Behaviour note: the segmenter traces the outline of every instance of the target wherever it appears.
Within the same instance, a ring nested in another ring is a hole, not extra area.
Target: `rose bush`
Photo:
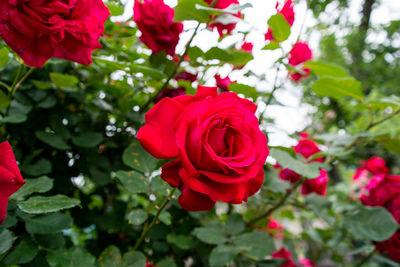
[[[217,200],[239,205],[259,190],[264,180],[264,173],[263,166],[268,155],[267,139],[259,129],[258,121],[254,114],[256,107],[252,102],[238,97],[235,93],[226,92],[218,95],[216,87],[209,87],[199,86],[195,96],[181,96],[173,98],[165,98],[154,106],[146,115],[146,125],[139,130],[137,137],[145,149],[156,158],[175,159],[163,166],[161,177],[173,187],[178,187],[182,192],[178,200],[181,206],[188,211],[207,210],[211,209]]]
[[[64,59],[88,65],[92,62],[91,54],[94,49],[100,48],[99,37],[103,35],[104,29],[103,24],[111,14],[101,0],[70,0],[66,1],[56,0],[49,1],[45,0],[32,1],[18,0],[6,0],[0,2],[0,37],[24,60],[25,64],[35,67],[42,67],[47,60],[53,57]]]

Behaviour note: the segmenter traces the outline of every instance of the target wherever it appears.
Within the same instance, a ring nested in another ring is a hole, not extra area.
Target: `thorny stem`
[[[266,211],[260,215],[254,218],[245,224],[248,226],[250,226],[256,222],[270,215],[275,211],[282,207],[286,202],[296,189],[307,179],[304,177],[297,182],[290,188],[286,191],[285,195],[273,206],[271,207]]]
[[[133,250],[138,250],[136,249],[140,246],[149,230],[151,229],[158,220],[159,217],[161,213],[165,208],[171,199],[176,189],[177,188],[173,188],[168,195],[164,202],[158,210],[155,216],[149,225],[147,227],[147,223],[144,227],[140,237],[139,238],[136,242],[134,247]]]
[[[200,27],[201,23],[198,23],[191,37],[186,45],[184,53],[181,56],[172,73],[170,74],[165,82],[146,103],[141,109],[140,112],[144,112],[147,108],[158,96],[168,85],[171,79],[172,79],[176,76],[177,72],[187,53],[193,40],[197,33]]]

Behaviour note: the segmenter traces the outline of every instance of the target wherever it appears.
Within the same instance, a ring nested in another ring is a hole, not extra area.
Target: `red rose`
[[[271,255],[272,258],[280,259],[284,259],[288,260],[286,261],[279,266],[282,267],[296,267],[296,265],[292,258],[291,257],[291,252],[287,250],[284,247],[277,251],[272,254]]]
[[[301,138],[296,146],[293,147],[296,153],[301,155],[310,162],[323,162],[324,160],[322,157],[311,160],[309,158],[314,155],[321,152],[316,142],[308,139],[308,133],[300,133]],[[305,195],[309,194],[314,192],[320,195],[325,196],[327,190],[327,186],[329,179],[328,175],[326,170],[320,170],[320,176],[316,178],[307,180],[302,184],[301,193]],[[283,169],[279,164],[274,167],[280,169],[279,176],[283,180],[293,183],[299,182],[301,175],[287,168]]]
[[[384,207],[391,213],[398,223],[400,223],[400,176],[396,175],[388,175],[384,176],[382,175],[378,175],[371,179],[367,187],[368,192],[361,195],[361,200],[364,205],[371,206],[380,206]]]
[[[260,131],[257,118],[254,114],[258,107],[252,102],[238,97],[235,93],[225,92],[218,95],[215,87],[199,86],[195,96],[186,95],[173,98],[164,98],[147,113],[145,119],[146,125],[139,130],[137,137],[145,149],[156,158],[175,159],[162,167],[161,178],[168,182],[172,187],[178,187],[183,192],[177,200],[186,211],[210,210],[218,200],[234,204],[239,204],[258,191],[263,183],[264,175],[263,167],[268,153],[267,140],[265,135]]]
[[[314,193],[324,196],[326,195],[328,181],[329,181],[328,175],[326,170],[320,170],[320,176],[316,178],[307,180],[302,184],[301,192],[304,196],[305,195],[315,192]]]
[[[282,15],[291,27],[293,25],[295,17],[295,14],[293,9],[294,5],[292,2],[292,0],[287,0],[282,8],[282,9],[279,10],[279,3],[277,2],[275,7],[277,11],[277,13]],[[273,34],[271,28],[269,28],[267,33],[265,35],[265,40],[270,40],[270,41],[274,40]]]
[[[221,78],[221,76],[219,75],[215,75],[214,78],[215,78],[217,87],[223,91],[227,92],[228,90],[229,92],[229,85],[233,83],[237,83],[236,82],[235,80],[234,82],[230,80],[229,76],[224,77],[226,78]]]
[[[0,0],[0,35],[7,44],[24,60],[25,64],[35,67],[42,67],[47,60],[53,57],[64,59],[80,63],[86,65],[92,64],[91,54],[92,50],[102,47],[97,39],[103,35],[104,29],[103,25],[110,13],[101,0],[56,0],[50,1],[4,0]]]
[[[194,74],[190,73],[185,71],[186,72],[182,72],[176,75],[175,80],[183,80],[193,82],[197,80],[198,73]]]
[[[141,33],[140,40],[146,45],[155,53],[162,51],[166,51],[167,54],[171,55],[175,55],[175,48],[179,40],[179,35],[183,30],[183,23],[173,21],[174,15],[174,9],[163,3],[163,0],[144,0],[143,4],[140,0],[135,0],[134,9],[134,14],[133,19]]]
[[[373,156],[375,157],[371,157],[365,164],[365,168],[370,172],[375,175],[378,174],[385,174],[389,173],[389,170],[385,162],[382,158]]]
[[[307,43],[303,42],[299,42],[294,45],[292,49],[289,53],[289,65],[293,66],[294,67],[304,63],[311,59],[312,59],[312,52]],[[290,73],[290,77],[295,81],[299,81],[302,78],[308,77],[310,70],[309,68],[304,68],[304,67],[300,70],[303,72],[298,72]]]
[[[244,42],[241,47],[241,50],[246,51],[244,52],[252,53],[253,47],[254,49],[254,45],[250,42]]]
[[[184,95],[186,90],[185,87],[179,87],[175,89],[173,89],[167,88],[162,91],[157,97],[155,101],[155,103],[159,102],[162,99],[166,97],[168,97],[172,98],[177,96]]]
[[[217,22],[211,24],[208,26],[212,29],[216,28],[221,38],[226,34],[230,34],[235,27],[237,23],[224,24]],[[214,8],[220,9],[224,9],[228,7],[233,4],[239,4],[238,0],[217,0],[217,1],[213,7]],[[203,0],[209,5],[211,5],[214,1],[215,0]],[[238,13],[233,16],[240,18],[241,17],[241,13],[239,11]]]
[[[388,255],[391,259],[395,261],[400,262],[400,231],[398,231],[389,239],[385,241],[377,243],[376,246],[377,250],[381,253],[385,252],[386,251]]]
[[[0,143],[0,222],[4,220],[7,214],[7,210],[8,198],[20,188],[25,182],[21,175],[17,164],[11,147],[8,142]]]

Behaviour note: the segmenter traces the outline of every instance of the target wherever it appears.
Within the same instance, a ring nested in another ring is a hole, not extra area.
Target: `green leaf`
[[[5,47],[4,47],[0,49],[0,68],[4,67],[6,65],[10,58],[9,56],[9,52],[7,48]]]
[[[124,163],[128,166],[136,170],[140,171],[144,173],[149,173],[155,170],[158,160],[150,155],[149,153],[144,150],[140,143],[136,138],[133,143],[127,148],[124,150],[122,158]]]
[[[271,149],[270,150],[270,156],[274,158],[282,167],[283,168],[288,168],[294,171],[299,174],[312,179],[317,177],[320,175],[319,168],[319,164],[309,164],[305,163],[293,158],[288,152],[281,150],[273,148]]]
[[[222,226],[219,224],[209,224],[202,227],[196,228],[194,229],[193,234],[194,235],[200,240],[205,243],[210,244],[219,244],[223,243],[227,240],[226,239],[223,232]]]
[[[369,101],[369,105],[370,104],[375,108],[381,108],[383,109],[389,107],[396,108],[400,106],[400,97],[399,97],[395,95],[390,95],[392,96],[385,97],[377,100]]]
[[[317,94],[321,96],[329,96],[340,100],[347,96],[352,97],[361,101],[363,100],[362,84],[358,81],[353,78],[342,78],[326,77],[322,77],[312,85],[312,90]]]
[[[58,87],[61,88],[70,87],[75,85],[78,84],[79,80],[74,76],[68,75],[66,74],[56,73],[52,72],[54,73],[50,73],[50,78],[53,83]]]
[[[241,232],[245,229],[245,224],[241,215],[236,213],[231,213],[233,214],[230,214],[226,222],[225,228],[226,228],[227,233],[233,235],[237,234]]]
[[[130,224],[136,225],[140,225],[144,223],[147,220],[148,216],[147,212],[141,209],[135,209],[137,210],[133,210],[127,214],[126,218]]]
[[[53,147],[62,150],[66,150],[71,148],[64,142],[64,141],[61,137],[53,133],[51,133],[40,131],[36,131],[36,133],[35,134],[38,139],[47,144]]]
[[[43,90],[51,89],[52,88],[52,84],[50,82],[40,81],[32,81],[32,82],[36,88]]]
[[[0,89],[0,110],[6,108],[10,105],[11,102],[7,95],[2,91]]]
[[[5,229],[0,232],[0,255],[3,254],[8,251],[11,247],[14,241],[12,232],[6,229]]]
[[[24,122],[27,120],[27,116],[23,114],[12,114],[8,116],[3,118],[1,121],[2,123],[6,123],[17,124]]]
[[[54,196],[47,197],[43,196],[34,196],[25,201],[18,203],[18,207],[23,211],[30,214],[37,214],[53,212],[60,211],[60,210],[72,208],[80,204],[80,200],[68,197],[64,195],[58,195]]]
[[[122,259],[119,249],[115,246],[112,245],[108,247],[102,252],[97,261],[97,265],[101,267],[120,267]]]
[[[163,180],[162,180],[160,176],[159,176],[152,178],[152,179],[150,183],[150,188],[153,194],[160,194],[164,196],[168,196],[171,190],[171,188],[168,184],[168,183]]]
[[[326,198],[314,193],[305,196],[306,205],[312,209],[316,214],[318,214],[322,211],[329,209],[331,206],[331,202]]]
[[[116,4],[109,4],[108,2],[107,6],[112,16],[119,16],[123,14],[124,12],[124,6],[114,5]]]
[[[53,213],[47,215],[26,219],[26,228],[29,233],[34,234],[50,234],[59,232],[65,229],[71,228],[73,220],[71,216],[66,214],[60,213]]]
[[[12,264],[22,264],[30,262],[35,257],[38,252],[39,248],[31,241],[27,239],[24,239],[10,252],[4,260],[4,263],[11,265]]]
[[[175,8],[175,13],[174,20],[176,21],[195,20],[199,22],[207,22],[211,14],[209,11],[205,10],[200,10],[195,7],[197,6],[195,5],[200,6],[208,7],[208,5],[202,0],[179,0],[177,5]]]
[[[219,60],[223,62],[227,62],[231,60],[232,59],[232,55],[227,52],[226,50],[216,47],[212,47],[212,48],[208,50],[205,54],[205,59],[207,60],[211,60],[215,59]]]
[[[95,257],[87,252],[82,248],[74,247],[68,250],[64,249],[48,252],[46,257],[47,261],[51,267],[75,267],[80,266],[91,267],[95,266]]]
[[[132,251],[125,253],[122,259],[122,266],[125,267],[141,267],[145,266],[146,262],[146,258],[144,254],[142,252],[136,251]]]
[[[240,252],[240,248],[234,247],[230,245],[226,245],[222,244],[214,248],[211,253],[209,258],[209,262],[210,266],[226,266],[230,264],[233,260],[236,255]]]
[[[183,235],[168,234],[167,237],[167,242],[174,245],[183,250],[187,250],[193,248],[195,244],[194,240],[191,237]]]
[[[42,158],[35,163],[31,165],[26,165],[28,166],[23,165],[23,171],[27,174],[33,176],[37,176],[50,173],[52,170],[52,165],[50,161],[46,159]]]
[[[249,233],[246,233],[235,238],[234,242],[237,247],[246,252],[250,255],[259,259],[261,259],[269,255],[275,251],[275,246],[273,241],[271,237],[267,233],[257,232],[253,232]]]
[[[279,42],[273,41],[270,42],[261,49],[264,50],[275,50],[279,48],[280,48],[280,46]]]
[[[146,66],[136,64],[132,64],[130,67],[131,71],[135,73],[141,73],[146,76],[149,76],[157,80],[161,80],[167,77],[166,76],[166,75],[160,71],[156,69]]]
[[[72,142],[77,146],[86,148],[90,148],[98,146],[103,140],[103,136],[101,133],[95,132],[85,132],[77,136],[76,136],[72,138]]]
[[[265,177],[264,181],[263,186],[265,189],[270,191],[274,193],[285,193],[288,188],[290,188],[290,184],[289,183],[278,178],[275,172],[269,171],[267,172],[265,172]]]
[[[290,25],[282,15],[278,13],[278,14],[273,15],[268,21],[268,25],[271,29],[274,39],[280,42],[285,41],[290,35]]]
[[[177,267],[177,266],[174,261],[174,260],[170,258],[165,258],[167,259],[164,259],[158,262],[157,263],[155,266],[160,267]]]
[[[24,200],[25,198],[33,193],[44,193],[52,189],[53,187],[53,180],[46,176],[43,176],[38,178],[32,179],[25,179],[25,184],[15,193],[10,197],[13,199],[19,201]]]
[[[168,225],[172,224],[171,223],[171,214],[167,211],[163,211],[159,216],[159,220],[165,224]],[[157,211],[158,210],[152,210],[151,213],[154,217],[156,215]]]
[[[231,52],[231,58],[229,61],[229,63],[233,64],[235,66],[242,66],[246,65],[249,61],[253,60],[254,58],[251,53],[245,51],[239,50],[234,50],[232,51]],[[256,96],[255,98],[257,98]]]
[[[338,77],[347,77],[349,76],[345,68],[335,64],[317,61],[307,61],[304,65],[304,67],[312,69],[311,70],[311,72],[321,77],[325,76]]]
[[[228,88],[230,92],[231,91],[239,94],[243,94],[243,95],[248,98],[250,97],[254,99],[257,99],[258,95],[256,90],[254,87],[242,84],[235,83],[231,83]]]
[[[384,208],[380,207],[372,207],[358,206],[360,207],[353,212],[348,214],[344,218],[343,225],[345,229],[357,238],[360,238],[380,242],[388,239],[398,230],[398,225],[391,214]]]
[[[129,192],[134,194],[139,193],[147,192],[148,188],[145,177],[140,173],[136,171],[117,171],[116,176],[121,182],[125,189],[127,189]]]

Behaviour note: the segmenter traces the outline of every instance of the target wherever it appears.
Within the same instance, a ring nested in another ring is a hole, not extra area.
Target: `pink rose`
[[[212,29],[216,28],[221,38],[226,34],[230,34],[235,27],[237,23],[224,24],[217,22],[211,24],[208,26]],[[217,0],[217,1],[213,7],[214,8],[220,9],[224,9],[228,7],[233,4],[239,4],[238,0]],[[215,0],[203,0],[209,5],[211,5],[214,1]],[[241,13],[239,11],[238,13],[233,16],[240,18],[241,17]]]
[[[21,175],[17,164],[11,147],[8,142],[0,143],[0,223],[6,218],[7,214],[7,206],[9,197],[23,186],[25,182]]]
[[[220,75],[215,75],[214,78],[215,78],[217,87],[223,91],[228,92],[229,90],[229,85],[233,83],[236,83],[236,81],[231,81],[228,75],[224,79],[223,77],[222,79]]]
[[[92,64],[91,54],[92,50],[100,48],[99,37],[103,35],[104,29],[103,25],[110,13],[101,0],[55,0],[51,1],[35,0],[0,0],[0,36],[24,61],[27,65],[35,67],[42,67],[47,60],[53,57],[64,59],[80,63],[86,65]]]
[[[135,0],[134,9],[134,14],[133,19],[141,33],[140,40],[154,52],[152,53],[157,53],[161,51],[166,51],[167,54],[171,55],[175,55],[175,48],[179,41],[179,35],[183,30],[183,23],[173,21],[174,15],[174,9],[163,3],[163,0],[144,0],[143,4],[140,0]]]
[[[295,17],[295,14],[293,9],[294,5],[292,1],[293,0],[287,0],[281,9],[279,9],[279,3],[277,2],[275,7],[277,11],[277,13],[282,15],[291,27],[293,25]],[[266,34],[265,35],[265,40],[273,41],[274,39],[273,34],[271,28],[268,28],[268,30]]]
[[[283,231],[284,229],[282,225],[271,216],[269,218],[269,222],[267,228],[267,230],[270,236],[273,237],[280,239],[283,239]]]
[[[241,46],[241,50],[246,51],[244,52],[252,53],[252,51],[254,47],[254,45],[250,42],[244,42]]]
[[[289,53],[289,65],[295,67],[308,61],[313,58],[312,57],[312,52],[307,43],[303,42],[297,42]],[[305,78],[309,76],[310,70],[309,68],[304,68],[304,66],[301,70],[302,72],[303,73],[299,72],[290,73],[290,77],[295,81],[299,81],[301,78]]]
[[[305,258],[301,258],[303,259],[299,259],[299,267],[316,267],[316,264],[310,260]]]
[[[264,164],[269,152],[265,134],[260,131],[257,118],[254,114],[258,107],[252,102],[238,97],[236,93],[228,92],[217,94],[217,87],[210,87],[199,86],[195,96],[185,95],[172,98],[164,98],[147,113],[145,118],[146,124],[139,130],[137,137],[145,149],[156,158],[169,159],[175,159],[163,165],[161,177],[173,187],[179,187],[182,193],[177,200],[186,211],[210,210],[218,200],[234,204],[240,204],[259,190],[264,180]]]

